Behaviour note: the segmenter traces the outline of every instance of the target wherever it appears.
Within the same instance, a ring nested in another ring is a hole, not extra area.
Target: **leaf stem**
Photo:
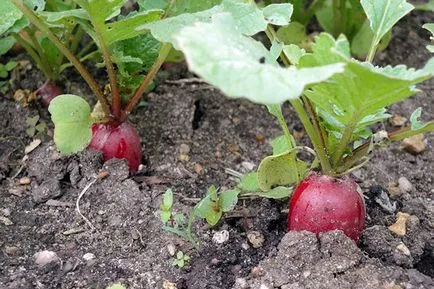
[[[315,130],[301,100],[299,99],[290,100],[290,102],[294,108],[298,115],[314,147],[321,165],[324,174],[328,174],[329,175],[334,173],[331,166],[329,158],[326,151],[326,148],[322,145],[319,134]]]
[[[87,83],[97,98],[100,102],[103,110],[107,117],[111,116],[110,107],[107,100],[99,86],[95,80],[92,76],[80,62],[68,49],[57,37],[54,33],[52,33],[48,26],[39,19],[32,10],[27,7],[21,0],[10,0],[28,19],[34,25],[50,39],[53,43],[65,56],[75,67]]]
[[[158,57],[152,66],[150,70],[144,78],[139,88],[137,89],[132,97],[127,104],[125,108],[125,117],[129,114],[142,97],[145,90],[149,85],[159,70],[161,66],[164,62],[172,47],[170,43],[165,43],[161,46]]]
[[[26,27],[24,30],[28,35],[30,40],[33,45],[34,48],[38,54],[40,58],[41,62],[42,65],[41,70],[45,70],[44,74],[46,74],[47,78],[48,79],[53,80],[57,80],[58,76],[56,78],[54,71],[50,65],[46,56],[45,51],[41,45],[40,44],[38,40],[35,36],[35,32],[34,30],[29,28],[30,27]]]
[[[334,153],[332,157],[332,161],[334,168],[338,167],[342,160],[342,156],[343,156],[348,145],[351,141],[352,135],[353,135],[354,125],[352,120],[345,128],[342,137],[334,151]],[[353,119],[355,119],[354,116]]]
[[[297,146],[295,142],[294,138],[291,134],[282,113],[280,113],[277,117],[279,123],[284,133],[285,138],[291,148],[295,148]]]
[[[118,86],[116,72],[113,65],[110,54],[109,50],[102,36],[102,33],[98,27],[99,26],[94,24],[95,29],[97,37],[106,68],[109,79],[111,91],[112,99],[112,103],[111,107],[112,109],[112,113],[116,120],[121,120],[122,118],[121,100]]]
[[[374,36],[372,41],[371,44],[366,60],[368,62],[372,62],[375,56],[376,51],[378,43],[376,37]]]

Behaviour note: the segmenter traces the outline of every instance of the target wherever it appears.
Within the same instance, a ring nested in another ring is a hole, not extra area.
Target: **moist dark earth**
[[[114,283],[121,283],[129,288],[227,289],[232,288],[279,289],[306,288],[434,288],[434,173],[433,133],[425,135],[425,150],[417,155],[406,152],[399,143],[374,153],[370,163],[353,174],[367,197],[367,227],[358,247],[338,231],[317,236],[306,232],[286,232],[286,214],[287,202],[256,198],[244,199],[214,228],[197,221],[194,228],[201,242],[198,250],[185,240],[163,230],[159,212],[162,195],[167,188],[172,188],[175,195],[174,211],[188,215],[197,200],[204,195],[208,187],[213,184],[224,189],[236,185],[236,180],[225,172],[226,167],[244,173],[254,168],[264,156],[271,153],[269,141],[280,134],[278,125],[264,107],[241,100],[228,100],[218,91],[202,83],[183,83],[167,81],[167,77],[160,77],[157,89],[148,95],[146,104],[136,110],[131,120],[139,129],[143,145],[143,168],[131,177],[123,160],[112,160],[104,164],[99,152],[85,151],[74,156],[60,157],[51,141],[51,126],[46,134],[35,137],[43,141],[31,152],[25,155],[24,150],[34,139],[25,134],[27,118],[37,116],[49,124],[47,112],[36,103],[24,108],[12,99],[13,90],[0,98],[0,288],[104,288]],[[393,30],[394,37],[387,50],[377,55],[376,64],[405,64],[412,67],[421,67],[430,56],[425,47],[430,36],[421,27],[422,23],[433,22],[434,17],[428,13],[412,13]],[[423,92],[389,109],[392,114],[408,117],[418,107],[423,107],[423,120],[434,117],[434,80],[418,86]],[[75,73],[71,70],[64,82],[65,91],[91,98],[91,93]],[[37,70],[33,69],[13,88],[36,89],[43,81]],[[387,228],[395,223],[398,212],[409,214],[404,235],[398,235]],[[387,211],[375,201],[375,194],[382,190],[386,192],[397,207]],[[44,266],[35,263],[35,254],[46,250],[55,252],[54,261]],[[192,257],[183,268],[172,266],[174,249]],[[172,68],[170,80],[192,77],[183,65]],[[290,107],[285,107],[285,113],[291,130],[299,130],[300,125]],[[78,195],[91,183],[80,200],[80,209],[90,225],[75,210]],[[212,238],[228,232],[230,237],[220,244]],[[247,237],[254,234],[265,240],[253,245]],[[109,172],[107,177],[94,181],[100,171]],[[387,129],[393,129],[389,121],[381,125]],[[402,183],[403,176],[412,185]],[[300,141],[309,144],[305,136]],[[401,184],[394,186],[401,177]]]

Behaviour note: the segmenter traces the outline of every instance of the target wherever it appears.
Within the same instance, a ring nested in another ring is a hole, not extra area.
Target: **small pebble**
[[[252,171],[255,167],[255,164],[250,162],[245,161],[240,164],[248,171]]]
[[[74,264],[72,262],[68,261],[64,263],[62,269],[64,273],[66,273],[71,272],[74,268]]]
[[[257,231],[249,231],[247,234],[248,241],[252,244],[253,248],[258,248],[262,247],[265,240],[265,238],[262,233],[261,233]]]
[[[397,235],[400,236],[404,236],[406,233],[406,222],[410,215],[406,213],[399,212],[397,213],[396,222],[387,228],[391,231]]]
[[[242,278],[236,278],[234,286],[234,289],[244,289],[248,288],[248,285],[246,279]]]
[[[251,269],[251,273],[253,277],[258,277],[264,275],[264,271],[261,267],[257,266],[256,266]]]
[[[35,263],[40,266],[44,266],[50,263],[55,262],[59,262],[60,260],[60,259],[55,252],[46,250],[45,251],[37,252],[35,255],[34,253]]]
[[[190,151],[190,146],[186,144],[181,144],[179,148],[180,153],[183,154],[188,154]]]
[[[240,149],[238,145],[234,144],[233,144],[229,146],[229,151],[232,153],[236,153],[240,152]]]
[[[196,173],[196,174],[201,175],[204,173],[204,167],[201,165],[197,163],[194,164],[194,169]]]
[[[221,230],[223,231],[219,231],[215,232],[212,238],[213,242],[218,243],[216,244],[221,244],[229,240],[229,231],[225,230]]]
[[[162,285],[163,289],[177,289],[177,288],[176,284],[171,282],[167,280],[164,280]]]
[[[31,179],[27,177],[22,177],[21,179],[20,177],[19,184],[22,185],[29,185],[31,183]]]
[[[181,161],[188,162],[190,160],[190,156],[187,154],[180,154],[178,157],[179,160]]]
[[[398,187],[400,190],[402,194],[411,192],[413,187],[411,182],[406,178],[404,177],[400,177],[398,180]]]
[[[391,124],[396,127],[399,127],[404,126],[407,121],[407,118],[404,117],[399,115],[393,115],[391,119],[390,120]]]
[[[425,151],[426,147],[424,142],[424,138],[423,134],[420,134],[407,138],[402,141],[402,145],[403,149],[410,153],[414,154],[418,154],[424,151]]]
[[[213,265],[218,265],[220,262],[220,260],[216,258],[214,258],[209,262]]]
[[[404,243],[401,243],[397,245],[396,249],[402,253],[407,256],[410,256],[411,254],[410,250],[408,248]]]
[[[83,255],[83,259],[86,261],[89,261],[94,259],[97,257],[92,253],[87,253]]]
[[[176,252],[176,247],[173,243],[169,243],[167,246],[167,249],[170,256],[174,256]]]
[[[9,217],[11,214],[11,212],[9,208],[6,208],[2,209],[2,212],[5,217]]]
[[[264,134],[258,133],[255,135],[257,142],[262,143],[264,142],[265,138],[265,136],[263,135]]]
[[[247,242],[243,242],[241,245],[242,249],[247,250],[250,248],[249,244]]]
[[[0,217],[0,222],[4,224],[5,226],[9,226],[13,225],[13,222],[8,218],[1,216]]]
[[[19,255],[21,253],[21,249],[19,247],[13,246],[6,246],[5,249],[5,253],[8,255]]]

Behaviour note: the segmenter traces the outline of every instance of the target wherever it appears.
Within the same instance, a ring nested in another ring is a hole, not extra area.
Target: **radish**
[[[294,230],[298,231],[303,230],[318,233],[334,230],[340,230],[357,243],[359,240],[365,225],[365,204],[363,196],[356,182],[349,177],[336,178],[312,172],[298,185],[290,201],[288,220],[288,230]]]
[[[128,161],[130,171],[137,171],[141,161],[141,149],[140,138],[134,126],[128,122],[123,122],[120,124],[96,124],[92,125],[92,138],[88,148],[102,151],[105,161],[113,158],[124,159]]]
[[[52,100],[57,96],[62,94],[62,92],[60,88],[54,82],[47,80],[44,84],[35,91],[35,95],[39,98],[40,98],[44,106],[44,107],[48,108],[49,105]]]

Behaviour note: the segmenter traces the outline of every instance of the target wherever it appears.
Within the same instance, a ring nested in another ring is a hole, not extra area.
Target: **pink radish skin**
[[[53,82],[49,81],[46,81],[42,86],[35,91],[36,96],[41,99],[43,105],[47,108],[52,100],[57,96],[62,94],[62,90]]]
[[[291,199],[289,207],[288,224],[288,230],[292,230],[299,231],[304,230],[316,233],[326,232],[334,230],[341,230],[351,239],[358,243],[365,226],[365,219],[366,211],[364,199],[356,182],[349,177],[339,178],[335,178],[312,172],[298,185]]]
[[[106,161],[113,158],[124,159],[128,161],[130,171],[133,172],[137,171],[141,161],[141,149],[140,138],[135,127],[130,122],[124,122],[118,125],[108,124],[94,124],[92,127],[92,138],[88,148],[99,150],[103,152],[104,160]]]

